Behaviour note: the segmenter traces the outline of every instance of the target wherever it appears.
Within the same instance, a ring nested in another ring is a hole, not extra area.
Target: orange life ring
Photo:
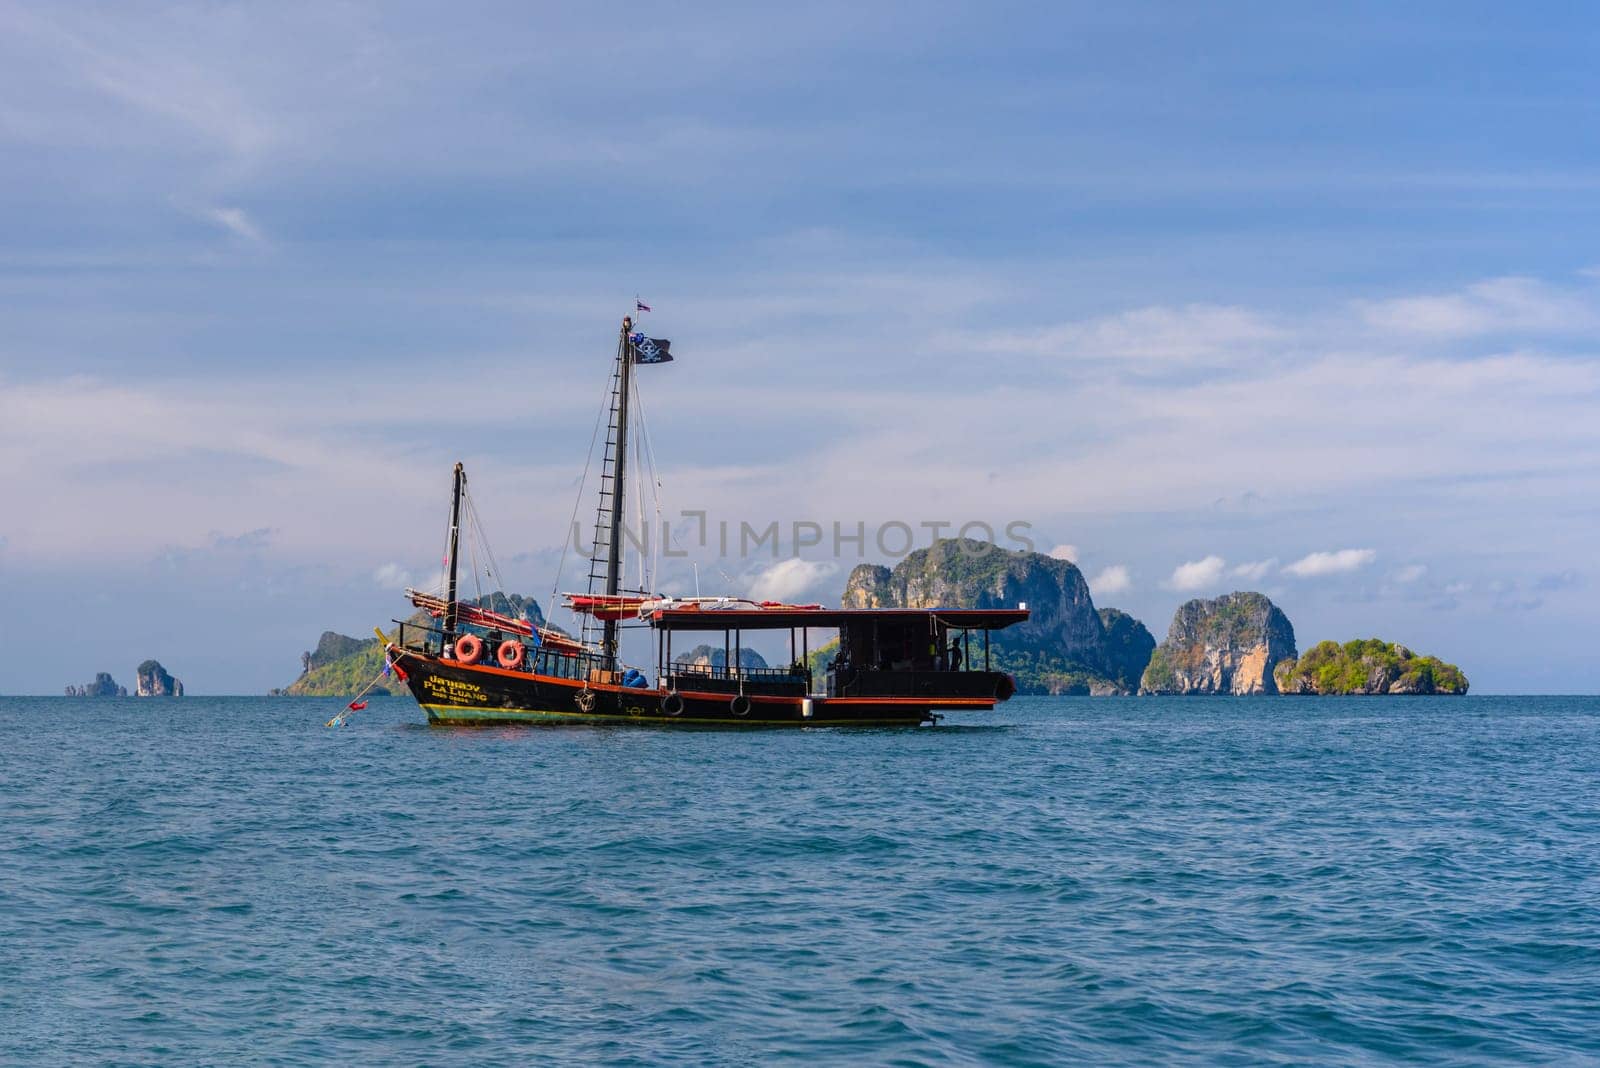
[[[454,642],[453,659],[464,664],[473,664],[479,660],[483,651],[483,642],[472,634],[458,636]]]
[[[525,649],[521,642],[509,638],[500,644],[497,651],[497,659],[501,667],[512,670],[522,667],[525,655]]]

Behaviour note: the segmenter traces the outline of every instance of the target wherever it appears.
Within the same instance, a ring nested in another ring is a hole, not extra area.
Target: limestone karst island
[[[135,686],[132,696],[141,697],[180,697],[185,694],[182,681],[174,677],[156,660],[143,661],[135,671]],[[65,687],[65,696],[90,697],[126,697],[131,695],[126,686],[119,685],[109,672],[99,672],[91,682],[77,685],[70,684]]]
[[[1015,677],[1020,693],[1066,695],[1465,695],[1469,682],[1460,667],[1379,638],[1323,640],[1301,654],[1292,622],[1265,594],[1245,591],[1179,604],[1160,644],[1145,623],[1114,607],[1096,607],[1084,576],[1073,563],[1036,552],[1011,551],[986,543],[945,539],[911,553],[892,567],[863,563],[849,574],[840,603],[843,608],[997,608],[1027,603],[1031,618],[992,637],[995,664]],[[383,650],[376,638],[362,639],[327,631],[302,657],[301,676],[275,693],[296,696],[348,696],[360,690],[383,666]],[[482,607],[545,627],[545,613],[531,596],[493,594],[477,600]],[[674,662],[723,667],[724,649],[705,645],[674,655]],[[829,667],[834,649],[826,645],[810,654],[810,667],[819,674]],[[739,660],[748,668],[768,666],[754,650],[743,649]],[[388,677],[375,692],[404,694],[404,684]],[[419,610],[408,622],[426,626],[428,616]]]

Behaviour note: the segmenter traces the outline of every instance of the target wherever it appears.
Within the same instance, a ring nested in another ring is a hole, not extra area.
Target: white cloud
[[[1131,575],[1128,567],[1121,565],[1113,565],[1105,568],[1089,582],[1091,592],[1094,596],[1113,595],[1128,591],[1132,586]]]
[[[402,589],[412,585],[412,577],[410,572],[399,564],[391,562],[382,565],[373,572],[373,579],[375,583],[384,588]]]
[[[1025,332],[1008,332],[990,336],[982,346],[990,350],[1035,356],[1048,355],[1083,360],[1131,361],[1148,364],[1205,364],[1238,359],[1243,350],[1255,351],[1265,343],[1282,338],[1284,332],[1260,315],[1245,308],[1200,304],[1177,306],[1150,306]]]
[[[1187,562],[1176,567],[1167,583],[1171,588],[1181,591],[1195,591],[1213,586],[1222,578],[1226,566],[1223,558],[1215,555],[1209,555],[1199,560]]]
[[[1406,297],[1358,304],[1364,318],[1371,325],[1387,331],[1443,337],[1464,337],[1497,332],[1552,333],[1591,331],[1599,324],[1592,293],[1580,292],[1528,278],[1504,277],[1479,282],[1454,293]]]
[[[201,217],[236,236],[253,243],[261,243],[266,239],[259,228],[242,209],[223,207],[207,207],[199,210]]]
[[[1065,543],[1056,546],[1049,551],[1048,555],[1056,559],[1076,563],[1079,555],[1078,548],[1074,545]]]
[[[1264,560],[1244,563],[1236,566],[1232,569],[1232,575],[1254,582],[1258,582],[1272,572],[1278,566],[1278,559],[1275,557]]]
[[[1402,584],[1411,584],[1421,579],[1427,572],[1427,565],[1417,564],[1411,564],[1397,569],[1392,576],[1395,582]]]
[[[796,558],[789,558],[778,562],[758,574],[749,585],[749,597],[758,600],[793,601],[800,600],[807,592],[837,571],[837,565],[828,561],[807,561]]]
[[[1303,578],[1317,577],[1351,572],[1367,566],[1375,561],[1377,554],[1373,549],[1343,549],[1329,552],[1314,552],[1284,567],[1286,573]]]

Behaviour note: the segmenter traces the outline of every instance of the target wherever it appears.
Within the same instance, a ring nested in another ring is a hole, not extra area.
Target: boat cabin
[[[842,698],[889,697],[991,697],[1013,686],[1010,676],[991,668],[989,633],[1028,619],[1027,609],[857,609],[773,608],[715,611],[694,606],[657,608],[643,617],[656,633],[661,689]],[[781,667],[747,668],[740,662],[746,631],[789,632],[789,665]],[[699,635],[721,633],[725,653],[722,666],[692,665],[673,662],[674,638],[685,631]],[[811,630],[837,630],[837,653],[820,678],[814,678],[809,666]]]

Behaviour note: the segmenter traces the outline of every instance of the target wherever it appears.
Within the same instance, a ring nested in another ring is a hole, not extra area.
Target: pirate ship
[[[666,341],[646,338],[624,317],[610,378],[607,427],[600,468],[599,496],[586,593],[566,594],[566,604],[582,622],[577,636],[461,600],[459,562],[467,479],[461,464],[454,470],[443,595],[407,591],[430,620],[424,625],[403,622],[386,652],[432,724],[601,722],[754,726],[910,725],[937,721],[939,709],[990,709],[1016,690],[1012,677],[991,667],[989,634],[1027,619],[1026,609],[838,609],[727,597],[665,597],[646,592],[642,562],[639,589],[624,588],[624,546],[630,407],[636,365],[672,360]],[[787,632],[791,662],[779,668],[749,668],[741,655],[747,633]],[[708,665],[673,661],[673,645],[685,635],[720,635],[724,660]],[[651,674],[622,663],[618,638],[624,626],[648,629],[655,651]],[[814,673],[809,653],[815,632],[837,634],[838,652],[826,670]]]

